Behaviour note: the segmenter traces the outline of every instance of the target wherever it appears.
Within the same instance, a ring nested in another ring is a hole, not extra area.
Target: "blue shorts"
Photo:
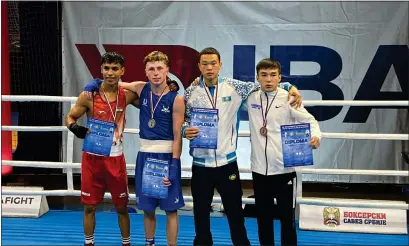
[[[168,195],[168,199],[158,199],[146,196],[142,192],[142,176],[144,164],[147,158],[152,158],[164,160],[172,160],[172,153],[158,153],[138,152],[136,163],[135,178],[135,187],[136,191],[137,209],[145,211],[154,211],[159,204],[161,210],[170,212],[176,210],[185,206],[182,190],[181,179],[181,170],[179,170],[178,179],[172,182],[171,186],[169,186]]]

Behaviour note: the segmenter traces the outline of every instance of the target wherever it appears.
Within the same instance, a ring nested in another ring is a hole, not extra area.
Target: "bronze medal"
[[[267,137],[267,134],[268,132],[266,127],[267,123],[267,114],[269,111],[277,94],[277,92],[274,96],[270,104],[269,103],[268,95],[269,94],[265,93],[267,100],[266,111],[264,114],[263,102],[261,97],[261,93],[260,95],[261,111],[263,119],[263,125],[260,129],[260,134],[265,137]]]
[[[260,128],[260,134],[265,137],[267,136],[267,128],[264,126]]]

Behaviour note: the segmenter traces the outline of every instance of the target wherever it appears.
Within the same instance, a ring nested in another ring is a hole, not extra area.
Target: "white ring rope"
[[[296,204],[306,204],[322,206],[335,206],[365,208],[379,208],[390,209],[409,210],[409,204],[405,204],[396,202],[375,202],[347,201],[332,200],[316,198],[310,198],[296,197]],[[384,176],[409,177],[409,171],[384,170],[362,170],[340,169],[325,169],[303,168],[296,168],[298,174],[304,174],[348,175],[367,175]],[[303,101],[305,106],[409,106],[409,101],[352,101],[318,100]],[[382,140],[409,140],[409,134],[377,134],[355,133],[322,133],[322,138],[343,139]],[[73,168],[81,168],[81,163],[63,162],[20,161],[12,161],[2,160],[2,165],[25,167],[52,168],[60,168],[70,170]],[[39,101],[48,102],[66,102],[75,103],[78,97],[42,96],[26,96],[2,95],[2,101],[27,102]],[[15,190],[2,190],[2,195],[31,195],[54,196],[80,196],[82,191],[70,189],[66,190],[49,190],[37,191]],[[2,131],[18,131],[45,132],[68,131],[65,126],[2,126]],[[243,204],[254,204],[254,199],[250,198],[242,198]],[[124,129],[126,133],[138,134],[140,129]],[[250,135],[249,131],[240,131],[238,135],[241,137],[247,137]],[[251,173],[250,168],[239,168],[240,173]],[[135,164],[126,164],[127,170],[135,170]],[[220,196],[212,198],[214,203],[222,203]],[[184,196],[185,202],[192,202],[193,200],[191,196]],[[191,171],[191,166],[182,166],[182,171]],[[130,200],[136,200],[135,194],[129,194]],[[67,171],[67,177],[72,183],[72,174],[69,176]],[[110,193],[105,193],[105,198],[111,198]]]
[[[351,139],[372,140],[409,140],[409,134],[377,134],[355,133],[327,133],[323,132],[322,135],[323,138],[336,139]],[[2,131],[21,131],[40,132],[44,132],[69,131],[65,126],[2,126]],[[127,128],[123,131],[126,133],[139,134],[139,129]],[[250,137],[250,132],[248,131],[239,131],[239,137]]]
[[[14,131],[33,132],[53,132],[64,131],[68,131],[68,128],[65,126],[2,126],[1,130],[4,131]]]
[[[1,99],[4,101],[24,102],[34,102],[32,101],[39,102],[39,101],[46,102],[69,102],[74,103],[76,102],[78,97],[72,97],[52,96],[45,96],[39,95],[31,96],[33,95],[28,96],[24,95],[2,95]]]
[[[369,101],[347,100],[307,100],[303,102],[304,106],[409,106],[409,101]],[[40,96],[42,95],[35,96],[29,95],[31,96],[19,95],[2,95],[2,101],[29,102],[33,101],[54,102],[70,102],[72,103],[77,101],[77,97],[48,96]]]
[[[388,176],[409,177],[409,171],[385,170],[369,170],[347,169],[325,169],[303,168],[296,168],[296,171],[302,174],[315,174],[338,175],[365,175],[384,176]],[[10,166],[27,167],[50,168],[81,168],[81,163],[57,162],[28,161],[16,161],[2,160],[2,165]],[[239,173],[251,173],[251,168],[239,168]],[[191,166],[187,165],[182,166],[182,171],[191,172]],[[127,164],[126,166],[127,170],[135,170],[135,164]]]

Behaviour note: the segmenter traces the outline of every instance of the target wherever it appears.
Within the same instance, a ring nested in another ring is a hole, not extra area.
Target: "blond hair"
[[[169,66],[169,60],[167,55],[159,51],[153,51],[146,56],[143,61],[145,65],[149,62],[162,62],[167,66]]]

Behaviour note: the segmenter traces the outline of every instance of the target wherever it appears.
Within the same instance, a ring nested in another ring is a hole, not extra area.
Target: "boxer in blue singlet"
[[[183,123],[185,106],[183,97],[178,95],[177,92],[170,91],[167,82],[168,67],[169,61],[166,55],[158,51],[154,51],[144,58],[144,62],[149,83],[142,84],[138,82],[129,84],[126,89],[131,89],[140,95],[140,134],[140,142],[141,146],[137,156],[135,175],[135,182],[136,196],[138,209],[144,210],[144,220],[146,241],[145,245],[155,245],[154,239],[156,224],[155,209],[159,206],[161,210],[165,211],[167,215],[167,233],[168,245],[176,245],[178,230],[178,217],[177,210],[184,206],[184,202],[181,184],[181,166],[180,159],[182,148],[181,127]],[[163,178],[163,184],[168,187],[168,194],[167,199],[157,199],[146,195],[142,192],[143,172],[148,159],[153,159],[169,162],[169,178]]]
[[[179,96],[173,89],[171,81],[167,81],[169,69],[169,61],[167,56],[163,52],[155,51],[144,57],[145,71],[150,82],[134,82],[128,83],[120,82],[119,85],[125,89],[133,91],[139,95],[140,123],[140,142],[141,146],[137,156],[135,174],[135,184],[137,204],[137,208],[144,211],[144,220],[146,241],[145,245],[155,245],[154,237],[156,228],[156,219],[155,211],[157,207],[166,212],[167,216],[167,237],[168,245],[176,245],[179,225],[177,210],[184,206],[184,202],[181,184],[181,166],[180,159],[182,148],[182,144],[181,127],[184,121],[185,106],[183,96]],[[161,199],[155,198],[144,193],[142,188],[147,176],[142,174],[152,158],[167,164],[168,176],[163,178],[162,182],[153,183],[156,186],[168,186],[167,199]],[[91,81],[84,90],[91,92],[97,87],[95,81]]]

